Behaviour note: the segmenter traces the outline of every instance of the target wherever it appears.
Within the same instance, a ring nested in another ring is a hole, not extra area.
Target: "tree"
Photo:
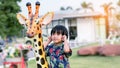
[[[105,3],[102,5],[100,6],[103,7],[104,11],[106,14],[107,15],[108,15],[110,10],[114,8],[110,5],[112,5],[112,2],[108,2],[110,3]]]
[[[120,10],[116,15],[117,20],[119,20],[120,22]],[[120,0],[117,2],[117,5],[119,6],[118,10],[120,7]]]
[[[67,5],[66,10],[72,10],[74,9],[70,6],[68,6]]]
[[[5,38],[7,36],[13,36],[17,35],[17,37],[20,33],[21,28],[22,30],[22,26],[18,23],[18,21],[16,17],[16,13],[20,12],[20,8],[17,2],[20,2],[22,0],[0,0],[0,36],[1,36]]]
[[[120,0],[117,2],[117,4],[120,8]]]
[[[108,2],[110,3],[105,3],[102,5],[100,6],[103,7],[104,11],[106,15],[105,19],[106,17],[106,37],[110,36],[109,35],[109,20],[108,22],[109,12],[112,8],[113,9],[111,5],[112,5],[112,2]]]
[[[63,10],[67,10],[63,7],[60,7],[60,10],[65,11]]]
[[[117,21],[118,19],[120,22],[120,13],[116,14]]]
[[[85,1],[81,3],[82,8],[85,10],[86,13],[88,8],[89,9],[93,11],[94,11],[93,6],[92,8],[92,3],[86,3]]]
[[[62,6],[61,8],[60,6],[60,10],[64,11],[68,10],[72,10],[74,9],[70,6],[67,6],[66,8]]]

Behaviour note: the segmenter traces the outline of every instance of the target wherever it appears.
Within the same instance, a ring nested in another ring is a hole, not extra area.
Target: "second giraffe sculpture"
[[[26,33],[28,38],[32,38],[33,42],[33,44],[35,52],[36,58],[37,68],[48,68],[48,63],[46,57],[46,55],[44,49],[42,38],[42,28],[41,30],[42,25],[46,25],[50,23],[52,21],[54,13],[53,12],[49,12],[42,17],[40,19],[38,16],[39,12],[40,2],[36,2],[36,7],[35,14],[32,14],[32,11],[31,4],[29,1],[26,5],[28,9],[28,13],[29,17],[28,20],[24,15],[20,14],[17,14],[17,19],[19,20],[20,24],[22,24],[26,26],[27,28],[27,32]]]

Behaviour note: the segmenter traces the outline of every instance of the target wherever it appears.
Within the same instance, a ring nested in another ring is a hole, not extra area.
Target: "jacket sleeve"
[[[67,53],[64,53],[67,58],[69,58],[72,54],[72,49],[69,49],[71,50]]]

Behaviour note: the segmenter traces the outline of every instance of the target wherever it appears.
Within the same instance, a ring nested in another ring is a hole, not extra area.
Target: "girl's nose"
[[[54,34],[53,37],[56,38],[58,37],[57,34]]]

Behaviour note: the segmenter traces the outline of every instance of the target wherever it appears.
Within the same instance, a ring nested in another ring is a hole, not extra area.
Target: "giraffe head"
[[[28,9],[28,16],[30,17],[27,18],[23,15],[18,13],[17,16],[18,21],[19,19],[19,23],[27,27],[27,33],[26,31],[27,37],[31,38],[38,34],[39,33],[43,32],[42,31],[41,29],[42,25],[46,25],[50,23],[52,20],[54,14],[52,13],[54,12],[49,12],[43,16],[41,17],[38,16],[39,12],[40,2],[36,2],[36,7],[35,14],[32,13],[31,3],[29,1],[26,5]]]

